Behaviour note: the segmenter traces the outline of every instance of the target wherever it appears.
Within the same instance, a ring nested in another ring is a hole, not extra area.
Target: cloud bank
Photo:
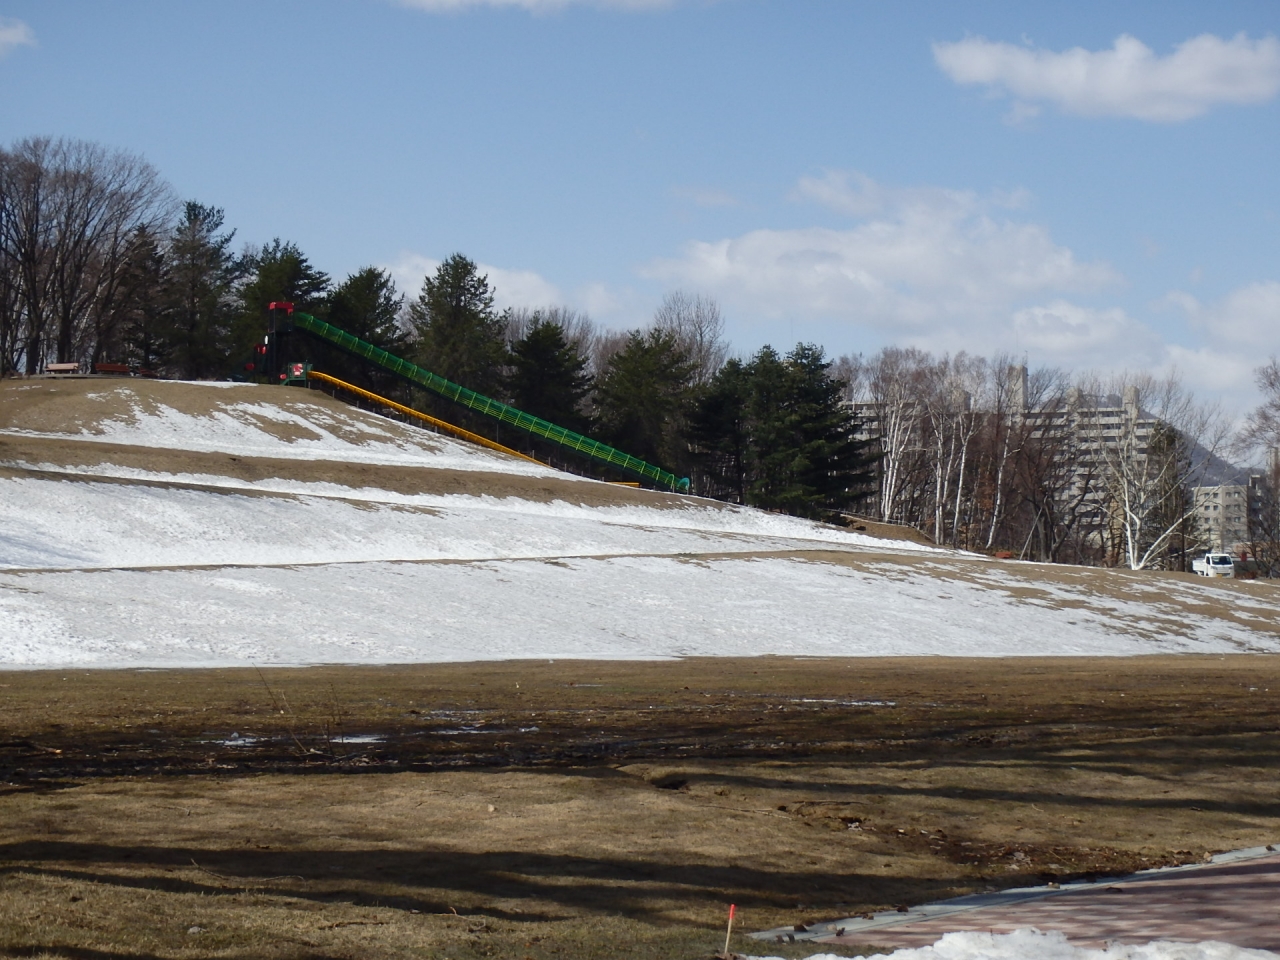
[[[1065,112],[1083,116],[1127,117],[1156,122],[1179,122],[1201,115],[1216,104],[1261,104],[1280,92],[1280,42],[1272,35],[1253,41],[1242,33],[1228,40],[1207,33],[1185,41],[1163,58],[1129,34],[1118,37],[1110,50],[1090,51],[1078,47],[1058,52],[977,38],[933,44],[935,63],[957,84],[986,86],[994,95],[1009,95],[1016,99],[1009,118],[1016,121],[1034,116],[1042,102],[1052,103]]]
[[[832,356],[851,351],[873,352],[882,345],[914,346],[939,352],[1012,353],[1033,363],[1075,370],[1180,370],[1188,384],[1242,411],[1256,403],[1251,371],[1280,348],[1280,280],[1249,283],[1207,301],[1177,289],[1139,310],[1118,305],[1126,280],[1111,264],[1079,256],[1026,214],[1032,200],[1025,191],[983,193],[928,185],[907,187],[881,183],[858,171],[830,171],[796,181],[790,197],[846,219],[845,225],[753,230],[737,236],[688,242],[678,256],[652,260],[638,270],[652,284],[646,294],[595,284],[567,291],[535,271],[479,265],[488,276],[499,307],[534,307],[567,304],[618,323],[643,324],[663,290],[682,289],[714,296],[726,310],[736,348],[750,351],[767,339],[785,347],[788,321],[806,325],[797,338],[818,340]],[[405,252],[389,267],[400,289],[412,298],[439,260]]]
[[[1025,191],[989,194],[931,186],[903,187],[880,183],[857,171],[832,171],[798,180],[791,197],[849,218],[849,226],[754,230],[736,237],[689,242],[679,256],[651,261],[640,272],[664,285],[707,293],[721,301],[740,338],[780,330],[779,321],[805,322],[834,356],[847,351],[873,351],[885,343],[939,351],[991,354],[1000,350],[1026,356],[1030,362],[1071,369],[1181,371],[1188,383],[1243,410],[1255,402],[1251,371],[1271,353],[1280,353],[1280,282],[1268,280],[1242,286],[1209,303],[1175,290],[1137,315],[1108,299],[1123,293],[1124,279],[1109,263],[1081,258],[1024,214],[1031,201]]]
[[[991,316],[1009,316],[1013,306],[1045,296],[1097,291],[1118,283],[1121,277],[1105,262],[1082,262],[1067,248],[1055,243],[1045,228],[1010,215],[1027,201],[1023,193],[981,196],[974,192],[930,187],[893,189],[856,172],[837,171],[799,181],[793,193],[796,198],[815,202],[858,221],[846,228],[758,229],[734,238],[689,242],[680,257],[653,261],[642,273],[667,284],[707,292],[748,313],[770,319],[802,316],[826,318],[904,338],[931,336],[943,327],[988,328]]]
[[[36,46],[35,34],[25,22],[19,20],[0,18],[0,58],[21,46]]]

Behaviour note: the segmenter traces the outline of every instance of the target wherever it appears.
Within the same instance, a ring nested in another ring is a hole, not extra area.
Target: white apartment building
[[[1215,486],[1200,486],[1194,488],[1198,532],[1204,539],[1208,551],[1236,553],[1242,544],[1248,543],[1249,537],[1250,487],[1242,484],[1224,484]]]

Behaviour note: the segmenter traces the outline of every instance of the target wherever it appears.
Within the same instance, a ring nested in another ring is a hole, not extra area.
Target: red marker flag
[[[736,909],[736,904],[731,904],[729,911],[728,926],[723,956],[727,960],[730,956],[729,949],[732,927]]]

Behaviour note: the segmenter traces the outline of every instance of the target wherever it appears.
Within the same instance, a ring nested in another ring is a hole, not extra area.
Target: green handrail
[[[675,491],[688,492],[689,481],[614,448],[536,417],[447,380],[312,316],[301,312],[293,312],[290,318],[293,325],[453,401],[589,457],[644,477],[658,486]]]

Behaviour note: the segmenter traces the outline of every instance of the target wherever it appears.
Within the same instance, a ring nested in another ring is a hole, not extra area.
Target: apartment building
[[[1193,489],[1197,521],[1197,531],[1203,539],[1207,550],[1214,552],[1226,552],[1235,553],[1250,540],[1249,522],[1254,488],[1252,484],[1223,484],[1214,486],[1198,486]]]

